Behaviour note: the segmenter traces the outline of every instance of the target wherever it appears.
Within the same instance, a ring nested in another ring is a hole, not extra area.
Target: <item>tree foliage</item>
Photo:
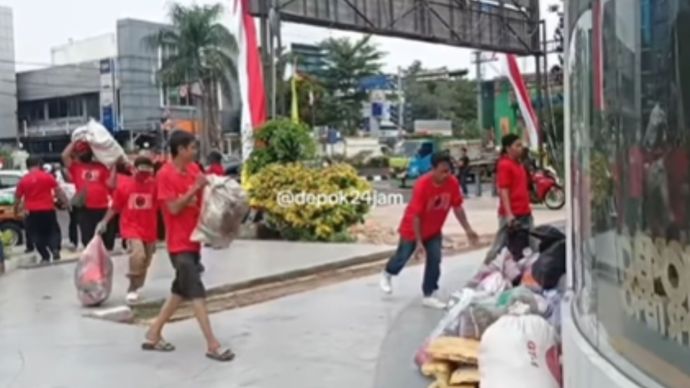
[[[147,41],[152,47],[164,49],[171,54],[164,59],[158,74],[159,80],[163,85],[171,87],[188,86],[191,94],[191,86],[197,85],[201,93],[200,101],[194,101],[201,109],[202,124],[201,137],[202,153],[220,145],[220,120],[218,94],[220,90],[227,97],[231,96],[231,88],[237,76],[236,58],[238,49],[236,39],[220,21],[224,9],[220,4],[210,5],[193,5],[187,6],[175,3],[170,6],[169,16],[172,27],[163,29],[157,33],[148,37]]]
[[[465,79],[438,79],[430,80],[418,77],[424,70],[421,61],[415,61],[406,69],[404,83],[407,106],[411,111],[407,116],[415,120],[429,120],[438,119],[449,120],[453,122],[454,135],[463,138],[479,138],[481,133],[477,121],[477,106],[476,83]],[[410,129],[413,123],[409,122],[404,125]]]
[[[361,118],[362,104],[367,100],[368,94],[359,88],[359,83],[363,78],[381,73],[382,64],[381,62],[385,55],[377,46],[371,43],[369,35],[355,41],[345,38],[328,38],[320,44],[325,54],[326,67],[319,76],[320,82],[325,92],[319,103],[318,109],[322,111],[324,121],[337,125],[348,133],[356,132]]]

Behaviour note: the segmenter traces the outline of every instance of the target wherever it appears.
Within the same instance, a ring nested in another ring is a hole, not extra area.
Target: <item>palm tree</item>
[[[202,121],[200,137],[202,155],[207,155],[210,150],[219,148],[221,139],[219,104],[218,98],[221,91],[228,99],[231,95],[231,88],[237,78],[236,62],[238,47],[236,40],[229,30],[218,22],[224,10],[220,4],[210,5],[196,5],[186,6],[176,3],[171,5],[169,13],[172,26],[148,37],[148,43],[156,49],[163,48],[172,54],[163,59],[162,66],[158,73],[159,82],[166,86],[187,86],[188,96],[192,96],[191,90],[198,89],[200,96],[194,103],[200,109]]]

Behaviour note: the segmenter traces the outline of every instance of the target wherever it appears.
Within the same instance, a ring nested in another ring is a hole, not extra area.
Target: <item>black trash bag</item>
[[[538,260],[532,265],[532,275],[534,279],[543,289],[548,290],[553,289],[557,287],[561,278],[566,272],[566,241],[562,240],[555,243],[546,250],[540,252]]]
[[[560,241],[564,241],[566,237],[562,231],[555,227],[548,225],[543,225],[535,228],[531,233],[531,235],[540,240],[539,248],[539,252],[543,252],[547,250],[556,243]]]

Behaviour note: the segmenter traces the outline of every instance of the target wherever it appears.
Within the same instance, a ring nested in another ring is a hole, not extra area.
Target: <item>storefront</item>
[[[690,0],[566,0],[565,4],[568,35],[566,62],[566,126],[569,132],[566,160],[570,161],[570,283],[574,291],[565,312],[573,317],[564,328],[564,355],[566,387],[690,387]]]

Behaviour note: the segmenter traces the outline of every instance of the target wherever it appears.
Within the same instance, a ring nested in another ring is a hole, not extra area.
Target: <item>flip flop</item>
[[[160,341],[154,342],[148,340],[141,345],[142,349],[143,350],[147,351],[170,352],[175,350],[175,346],[169,343],[162,339],[158,340]]]
[[[227,362],[231,361],[235,358],[235,354],[229,349],[224,349],[220,348],[213,352],[208,352],[206,353],[206,357],[213,360],[223,362]]]

